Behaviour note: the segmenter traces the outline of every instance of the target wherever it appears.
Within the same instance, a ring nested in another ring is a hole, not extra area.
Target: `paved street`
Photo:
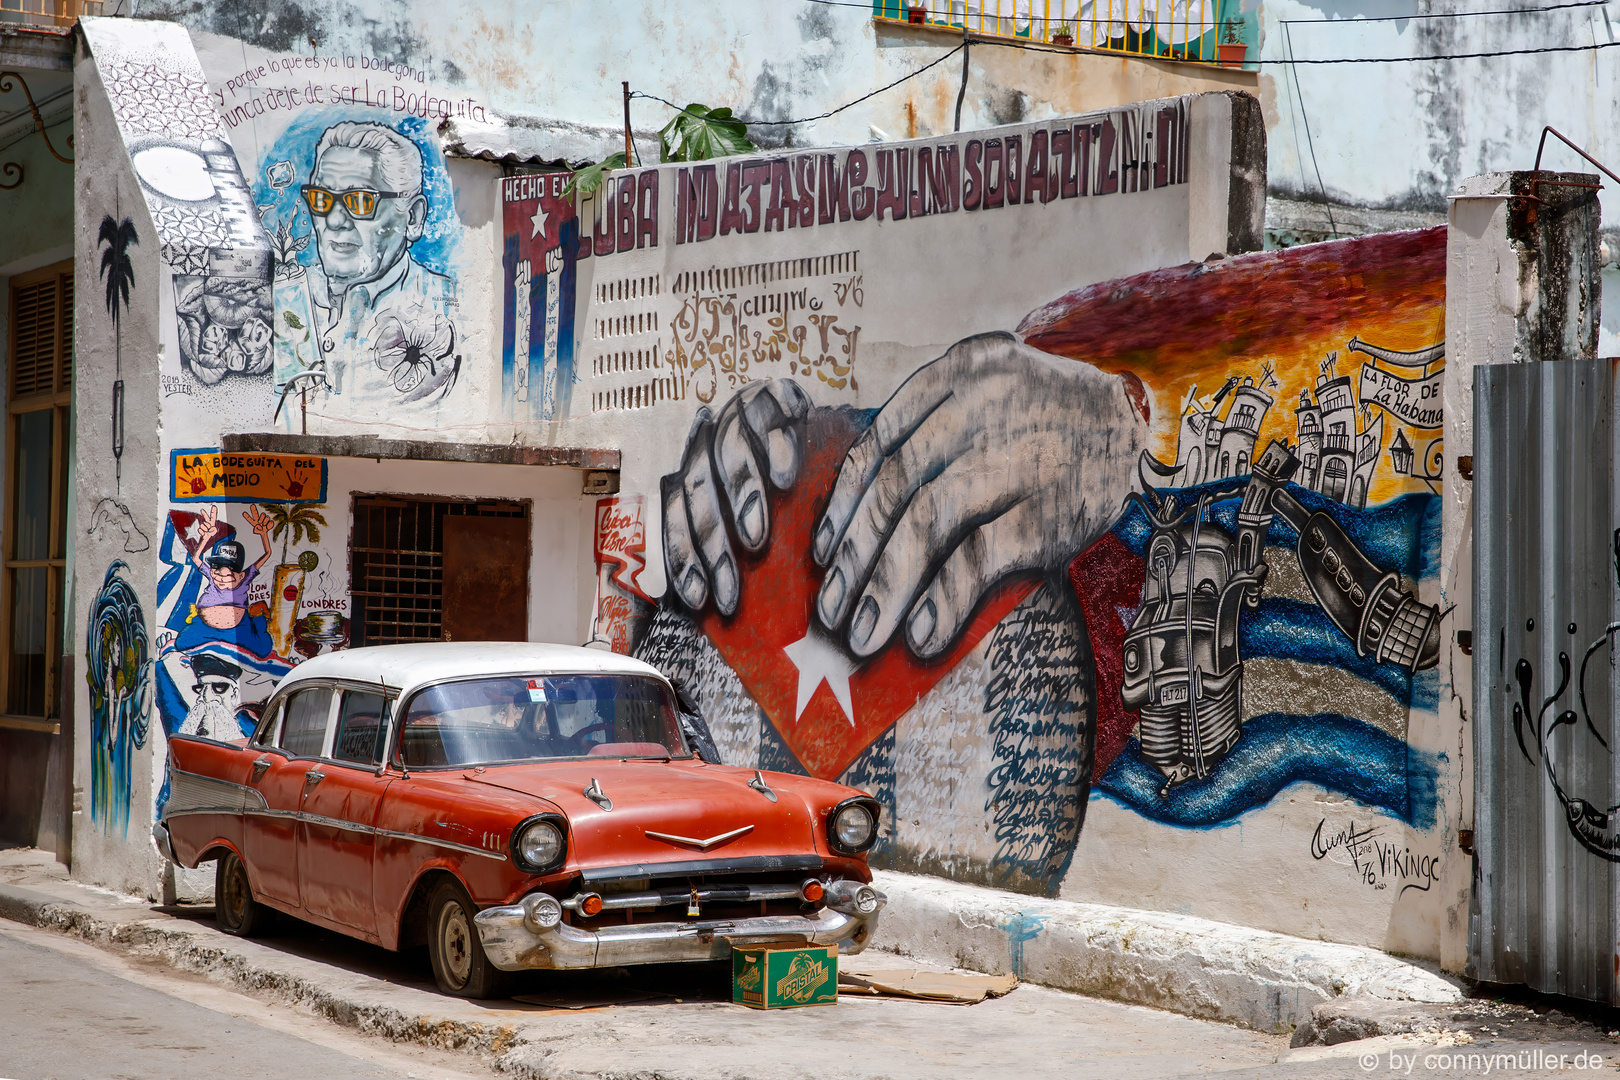
[[[318,1018],[256,1000],[199,977],[176,974],[158,961],[128,958],[61,935],[0,921],[0,982],[7,996],[0,1025],[0,1074],[11,1080],[147,1080],[214,1080],[231,1074],[278,1080],[348,1077],[417,1078],[424,1080],[457,1080],[490,1074],[478,1060],[435,1049],[362,1036]]]
[[[1371,1076],[1590,1076],[1593,1070],[1546,1067],[1555,1056],[1605,1051],[1588,1028],[1569,1032],[1586,1040],[1559,1039],[1556,1023],[1514,1040],[1443,1045],[1398,1036],[1289,1053],[1285,1039],[1024,984],[1006,998],[966,1007],[887,999],[842,998],[837,1008],[756,1013],[727,1004],[724,972],[705,968],[659,968],[552,979],[537,975],[518,989],[535,1002],[465,1003],[437,997],[413,958],[394,954],[288,922],[266,941],[249,945],[273,966],[320,965],[330,987],[364,1005],[365,990],[407,995],[431,1010],[416,1038],[431,1038],[432,1018],[478,1020],[513,1034],[499,1067],[522,1076],[803,1077],[869,1077],[1172,1078],[1219,1074],[1232,1080],[1342,1080]],[[11,994],[0,1029],[0,1076],[8,1080],[213,1079],[237,1071],[263,1078],[374,1077],[456,1080],[496,1075],[496,1057],[359,1034],[308,1009],[252,998],[205,976],[175,971],[169,960],[146,951],[102,948],[64,935],[0,920],[0,975]],[[167,920],[208,938],[212,933],[195,910],[192,918]]]
[[[516,1025],[530,1044],[507,1063],[537,1076],[666,1074],[801,1077],[809,1060],[826,1076],[928,1077],[981,1074],[1035,1077],[1160,1078],[1266,1065],[1286,1046],[1281,1038],[1025,985],[1006,998],[965,1007],[888,999],[842,999],[836,1008],[762,1014],[730,1005],[724,972],[680,967],[549,980],[538,976],[519,990],[577,1005],[674,991],[682,996],[580,1010],[517,1002],[478,1004],[432,999],[431,983],[410,959],[289,923],[261,947],[329,964],[332,983],[359,979],[408,987],[448,1013],[475,1013],[487,1022]],[[0,979],[21,991],[18,1011],[0,1033],[0,1075],[12,1080],[88,1080],[93,1077],[211,1078],[246,1067],[257,1077],[447,1077],[486,1075],[490,1060],[359,1036],[304,1011],[257,1001],[199,977],[175,974],[158,960],[110,952],[55,934],[0,921]]]
[[[516,990],[522,1000],[467,1002],[437,994],[422,956],[390,952],[290,920],[280,920],[263,940],[244,941],[219,934],[208,907],[161,908],[68,881],[55,864],[33,852],[8,852],[0,862],[0,911],[74,931],[73,935],[0,919],[0,982],[8,991],[0,1017],[0,1077],[9,1080],[180,1080],[238,1075],[271,1078],[383,1077],[445,1080],[502,1075],[549,1080],[656,1076],[667,1080],[923,1080],[1015,1076],[1023,1080],[1150,1080],[1217,1075],[1234,1080],[1346,1080],[1367,1076],[1530,1077],[1594,1075],[1620,1061],[1601,1009],[1574,1016],[1487,1001],[1468,1001],[1446,1020],[1453,1030],[1424,1037],[1395,1036],[1289,1051],[1286,1038],[1024,984],[1005,997],[966,1007],[891,998],[842,997],[836,1007],[760,1013],[730,1004],[726,971],[689,965],[530,976]],[[1594,1052],[1604,1056],[1597,1070],[1566,1063]],[[904,958],[872,952],[864,962],[905,966]]]

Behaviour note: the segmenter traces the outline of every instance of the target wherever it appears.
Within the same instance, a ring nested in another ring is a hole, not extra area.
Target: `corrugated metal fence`
[[[1614,377],[1611,360],[1569,361],[1481,366],[1475,369],[1474,711],[1476,871],[1470,944],[1471,974],[1477,978],[1617,1004],[1616,902],[1620,895],[1620,814],[1616,765],[1614,643],[1620,539],[1614,515]]]

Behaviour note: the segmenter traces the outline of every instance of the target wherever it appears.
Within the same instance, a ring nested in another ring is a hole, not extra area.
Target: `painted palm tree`
[[[327,526],[327,521],[315,507],[309,504],[271,504],[264,505],[275,524],[271,534],[272,539],[282,537],[283,543],[282,565],[287,563],[289,542],[300,543],[307,537],[311,542],[319,543],[320,538],[319,528]]]
[[[124,391],[121,376],[121,315],[127,311],[134,274],[128,248],[139,243],[138,236],[130,218],[126,217],[120,222],[108,214],[100,225],[98,244],[103,247],[100,276],[105,279],[107,310],[115,325],[115,381],[113,389],[112,424],[113,453],[115,460],[115,492],[121,485],[121,457],[124,444]]]

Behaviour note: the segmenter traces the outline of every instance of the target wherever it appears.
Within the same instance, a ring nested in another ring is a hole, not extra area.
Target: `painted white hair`
[[[341,147],[370,151],[377,154],[382,178],[388,189],[399,193],[407,199],[421,194],[423,185],[423,163],[421,150],[413,141],[384,124],[373,122],[341,122],[329,128],[323,133],[316,150],[317,164],[328,148]]]

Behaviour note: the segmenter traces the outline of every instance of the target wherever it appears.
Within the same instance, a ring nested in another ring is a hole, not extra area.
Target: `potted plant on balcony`
[[[1072,47],[1074,43],[1073,25],[1064,23],[1056,27],[1051,37],[1051,43],[1059,46]]]
[[[1246,59],[1247,46],[1242,42],[1242,20],[1234,18],[1226,20],[1222,25],[1221,37],[1218,47],[1218,61],[1221,67],[1241,67]]]
[[[923,24],[927,22],[928,14],[927,4],[914,2],[909,4],[907,9],[908,23],[913,24]]]

